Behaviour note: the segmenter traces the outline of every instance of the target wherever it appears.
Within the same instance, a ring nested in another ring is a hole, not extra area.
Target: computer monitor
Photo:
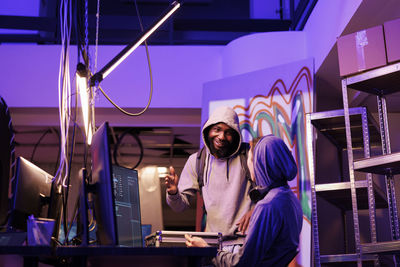
[[[31,215],[37,218],[41,217],[46,218],[48,217],[49,207],[51,196],[53,176],[49,174],[29,161],[22,157],[18,157],[16,165],[16,174],[12,186],[12,204],[9,221],[9,225],[12,229],[26,231],[27,225],[27,218]]]
[[[132,246],[137,247],[142,245],[141,218],[140,205],[138,172],[137,171],[114,165],[113,166],[113,174],[114,204],[116,213],[118,236],[118,241],[120,246]]]
[[[9,207],[8,193],[10,176],[10,172],[12,153],[11,141],[12,139],[12,128],[10,129],[11,124],[11,120],[7,105],[2,97],[0,95],[0,152],[1,150],[0,157],[0,226],[5,226],[7,223]]]
[[[97,244],[102,245],[137,246],[142,246],[139,193],[137,171],[128,169],[121,167],[112,165],[110,149],[109,134],[109,127],[106,121],[97,130],[94,135],[91,147],[92,166],[91,189],[91,193],[94,205],[94,216],[96,221],[97,231]]]

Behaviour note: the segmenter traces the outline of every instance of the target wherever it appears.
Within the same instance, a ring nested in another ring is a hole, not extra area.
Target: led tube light
[[[89,145],[91,145],[92,137],[93,133],[92,132],[92,124],[90,118],[90,102],[89,89],[87,81],[86,70],[83,65],[78,65],[78,69],[76,73],[76,85],[78,89],[80,96],[82,113],[87,143]]]
[[[140,35],[135,42],[133,42],[126,47],[105,66],[98,72],[91,77],[90,82],[90,86],[94,86],[102,81],[106,77],[122,62],[140,45],[159,27],[179,8],[181,4],[175,0],[164,12],[156,22],[152,24],[149,28]]]

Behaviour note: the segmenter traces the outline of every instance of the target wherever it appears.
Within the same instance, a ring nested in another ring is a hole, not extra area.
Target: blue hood
[[[272,135],[268,135],[260,139],[256,145],[254,151],[254,173],[257,186],[272,188],[281,186],[287,183],[287,181],[293,180],[296,176],[297,172],[297,165],[291,153],[283,140]]]

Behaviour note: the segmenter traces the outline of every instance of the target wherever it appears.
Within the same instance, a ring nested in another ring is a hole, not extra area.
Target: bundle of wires
[[[82,54],[85,65],[87,78],[92,75],[91,66],[92,62],[89,57],[88,22],[88,0],[84,0],[85,6],[85,21],[83,26],[80,20],[82,16],[81,10],[81,6],[72,8],[72,0],[60,0],[61,49],[58,82],[59,103],[60,137],[59,165],[54,178],[54,182],[63,187],[63,216],[65,241],[68,245],[68,234],[72,225],[67,226],[67,208],[70,174],[75,143],[75,129],[77,126],[76,120],[77,112],[77,93],[75,96],[75,112],[73,117],[72,106],[72,97],[70,69],[69,61],[72,26],[74,16],[76,26],[78,54],[78,63]],[[97,89],[101,91],[106,98],[119,110],[123,113],[129,116],[139,116],[147,110],[151,102],[153,91],[153,80],[149,54],[147,43],[144,41],[146,51],[150,82],[150,92],[148,101],[146,107],[139,112],[135,113],[130,113],[120,107],[108,97],[102,88],[98,85],[94,88],[88,87],[90,96],[89,100],[93,115],[90,122],[90,126],[94,130],[94,97]],[[99,30],[99,16],[100,0],[97,0],[96,29],[94,73],[97,69],[97,54]],[[134,1],[141,30],[143,31],[143,27],[136,1]],[[83,168],[86,168],[87,152],[86,142],[85,144]],[[69,136],[70,123],[73,123],[72,137]],[[79,0],[74,3],[82,3]],[[76,214],[74,214],[74,219],[76,218]],[[77,12],[75,15],[74,10]]]
[[[61,48],[58,83],[59,101],[60,136],[60,160],[59,167],[55,175],[56,182],[66,187],[66,182],[68,175],[68,137],[71,114],[71,90],[69,58],[71,34],[72,16],[72,3],[68,0],[62,0],[60,4]]]

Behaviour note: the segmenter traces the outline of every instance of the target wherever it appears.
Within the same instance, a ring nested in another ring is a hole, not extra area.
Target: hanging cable
[[[130,116],[139,116],[141,115],[147,110],[151,103],[153,92],[153,78],[151,64],[149,53],[149,51],[147,41],[144,41],[146,51],[146,55],[148,64],[150,83],[150,91],[148,101],[145,107],[139,112],[135,113],[131,113],[125,110],[115,103],[105,92],[97,83],[96,90],[94,91],[100,90],[101,92],[111,104],[124,114]],[[142,33],[144,29],[140,15],[136,0],[135,1],[135,7]],[[96,55],[96,66],[97,64],[97,53]],[[96,49],[96,54],[97,52],[97,47]]]
[[[61,37],[61,49],[59,73],[58,81],[59,99],[60,136],[60,160],[59,167],[55,174],[54,181],[57,185],[62,185],[62,199],[64,236],[66,233],[67,227],[67,202],[69,186],[69,179],[71,171],[72,158],[74,147],[74,136],[73,136],[70,152],[69,149],[69,129],[71,117],[71,82],[69,68],[70,46],[72,27],[72,16],[73,12],[72,5],[72,1],[65,0],[61,0],[60,7],[60,23],[61,27],[60,31]],[[64,239],[68,242],[67,238]]]
[[[121,134],[118,138],[114,148],[113,155],[114,161],[116,165],[121,166],[120,162],[118,162],[118,157],[120,145],[121,145],[122,141],[127,134],[131,135],[131,137],[133,137],[137,143],[138,144],[140,153],[139,154],[139,158],[136,164],[128,168],[135,169],[140,164],[143,158],[144,154],[144,148],[142,143],[139,137],[135,132],[130,129]]]
[[[89,32],[88,15],[88,0],[85,0],[85,35],[84,50],[86,51],[87,55],[89,55],[89,49],[88,51],[89,45]],[[88,63],[87,65],[89,57],[87,59],[87,61],[85,60],[86,65],[89,69]]]
[[[58,143],[58,147],[57,158],[55,164],[55,168],[54,173],[58,172],[57,171],[60,158],[60,154],[61,148],[60,139],[61,141],[60,137],[59,130],[58,132],[55,128],[54,131],[54,132],[57,136],[57,140],[59,141]]]
[[[61,43],[62,45],[60,60],[58,84],[59,98],[59,107],[60,129],[61,144],[60,159],[60,163],[54,179],[56,180],[58,184],[65,186],[65,181],[68,174],[68,164],[67,160],[68,156],[68,136],[69,124],[71,105],[70,101],[71,89],[69,66],[69,55],[71,31],[72,19],[72,2],[67,0],[62,0],[60,6]]]
[[[34,156],[37,149],[37,148],[41,142],[44,137],[49,133],[51,133],[51,129],[47,129],[40,137],[39,139],[34,146],[31,156],[30,161],[33,163]]]
[[[96,19],[96,29],[95,46],[95,56],[94,73],[98,72],[97,71],[97,66],[98,48],[99,30],[100,11],[100,0],[97,0],[97,4]]]
[[[90,60],[89,45],[89,35],[88,0],[84,0],[84,38],[80,39],[78,44],[81,48],[82,55],[85,65],[79,62],[77,68],[77,74],[76,79],[78,76],[86,81],[86,86],[82,87],[82,84],[80,84],[78,89],[78,83],[76,83],[76,96],[79,94],[85,94],[89,97],[85,99],[81,97],[81,101],[82,107],[87,104],[88,110],[93,109],[93,99],[92,88],[87,84],[88,78],[90,71],[90,65],[92,61]],[[87,147],[90,142],[89,140],[91,133],[90,129],[94,130],[94,118],[89,110],[87,114],[87,119],[85,123],[85,127],[86,131],[82,131],[82,130],[77,124],[76,118],[78,111],[77,109],[78,105],[78,97],[76,97],[76,103],[75,116],[73,132],[75,137],[76,127],[81,131],[83,136],[86,136],[84,146],[83,165],[83,169],[86,169],[87,161]],[[66,238],[68,237],[72,226],[71,226],[77,215],[78,210],[76,208],[73,212],[73,219],[70,226],[66,231]],[[66,194],[66,198],[68,198],[68,191]],[[77,21],[81,21],[80,16]],[[79,91],[83,89],[87,92]],[[68,179],[68,186],[69,184],[69,177]],[[84,116],[84,122],[85,120],[85,114]],[[82,179],[86,179],[83,176]],[[83,212],[88,212],[86,211],[80,211]],[[84,199],[86,200],[86,196]]]

